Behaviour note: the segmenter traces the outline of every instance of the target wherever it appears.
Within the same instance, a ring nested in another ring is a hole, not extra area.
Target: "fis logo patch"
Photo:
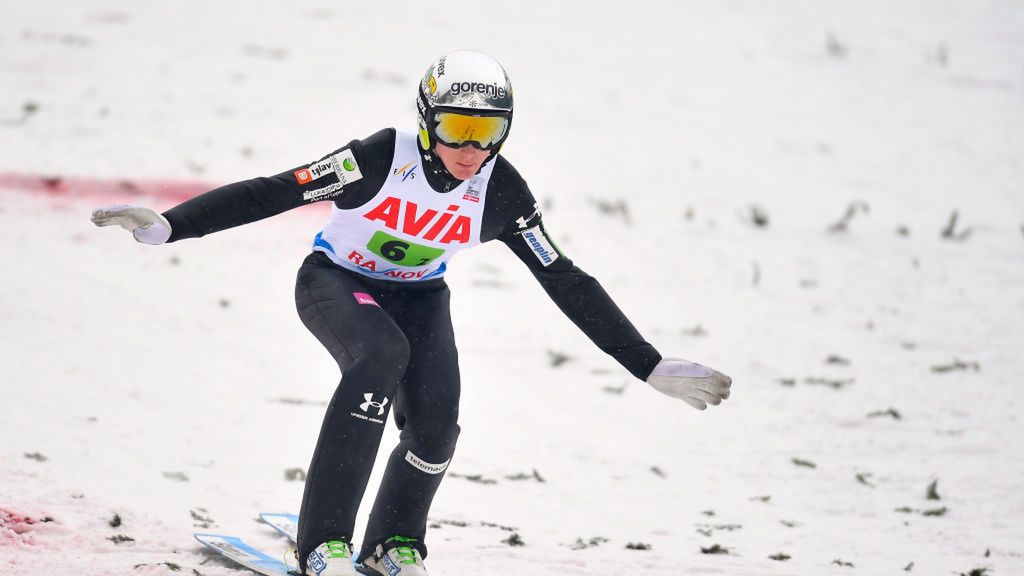
[[[413,161],[399,168],[396,168],[393,172],[394,175],[401,175],[401,181],[403,182],[409,179],[415,179],[418,166],[415,161]]]

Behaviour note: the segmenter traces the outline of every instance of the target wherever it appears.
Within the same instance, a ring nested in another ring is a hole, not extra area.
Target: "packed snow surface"
[[[119,228],[96,229],[87,218],[96,205],[131,202],[163,211],[204,188],[296,167],[388,125],[414,130],[416,83],[432,59],[464,46],[488,51],[505,65],[516,86],[516,117],[505,153],[529,182],[559,247],[602,284],[659,352],[711,365],[734,378],[732,399],[700,413],[635,381],[564,318],[518,261],[497,242],[457,258],[449,273],[463,381],[460,446],[432,509],[428,564],[434,576],[505,575],[1024,574],[1024,401],[1024,3],[1017,1],[531,2],[466,4],[200,1],[43,0],[0,4],[0,259],[0,574],[235,574],[236,567],[209,555],[190,537],[193,530],[236,534],[277,555],[287,543],[255,520],[259,511],[296,511],[321,417],[339,378],[336,364],[299,322],[292,297],[295,274],[325,216],[323,204],[202,238],[158,247],[141,245]],[[398,436],[391,423],[380,452],[384,458]]]

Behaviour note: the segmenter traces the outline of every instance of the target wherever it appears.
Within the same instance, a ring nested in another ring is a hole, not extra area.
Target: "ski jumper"
[[[300,513],[298,553],[302,570],[308,553],[327,540],[352,541],[355,521],[389,412],[401,431],[400,440],[389,459],[371,514],[358,559],[368,556],[375,545],[396,534],[418,539],[414,544],[426,558],[425,533],[429,507],[452,457],[458,435],[459,371],[444,274],[452,256],[460,250],[496,239],[504,243],[529,269],[557,306],[598,346],[638,379],[645,380],[661,357],[627,319],[595,279],[581,270],[550,241],[537,204],[525,181],[502,155],[493,156],[471,180],[444,182],[422,166],[424,159],[413,136],[389,128],[346,146],[314,162],[276,175],[229,184],[191,199],[163,213],[173,228],[169,242],[192,238],[263,219],[311,202],[332,201],[331,214],[297,273],[295,298],[300,319],[337,362],[343,375],[326,412],[307,477]]]

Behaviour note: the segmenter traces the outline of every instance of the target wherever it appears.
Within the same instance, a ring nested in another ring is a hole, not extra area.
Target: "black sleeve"
[[[308,165],[303,165],[270,177],[260,177],[223,186],[190,199],[162,213],[171,225],[172,232],[168,242],[189,238],[194,238],[260,220],[306,204],[332,199],[341,208],[357,207],[370,200],[379,190],[388,175],[394,150],[395,130],[388,127],[363,140],[354,140],[347,145]]]
[[[540,284],[559,309],[603,351],[613,357],[632,374],[639,379],[646,380],[662,357],[653,346],[646,341],[596,280],[575,265],[552,241],[543,224],[539,207],[525,181],[503,157],[498,156],[488,187],[482,237],[484,241],[496,238],[508,246],[531,271]]]

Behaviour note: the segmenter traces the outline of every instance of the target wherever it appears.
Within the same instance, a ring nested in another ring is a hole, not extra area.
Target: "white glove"
[[[131,231],[138,242],[154,245],[164,244],[171,235],[171,225],[163,216],[147,208],[130,205],[108,205],[96,209],[92,212],[91,221],[98,226],[119,225],[126,230]]]
[[[665,358],[660,361],[646,381],[655,389],[664,394],[681,399],[694,408],[700,410],[706,409],[708,404],[717,405],[730,396],[731,378],[708,367],[677,358]]]

